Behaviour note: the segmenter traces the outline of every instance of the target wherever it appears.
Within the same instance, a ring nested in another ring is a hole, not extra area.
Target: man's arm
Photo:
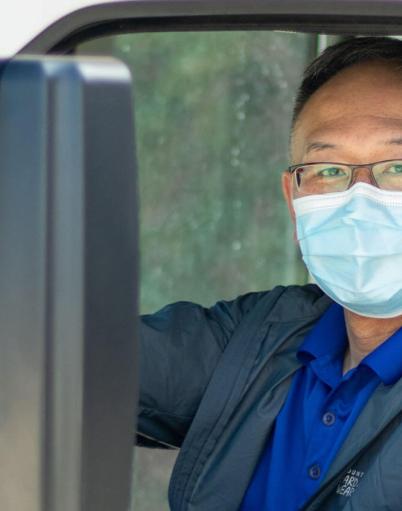
[[[201,399],[219,359],[237,326],[245,315],[253,308],[263,293],[250,293],[229,302],[220,301],[209,309],[189,302],[180,302],[170,305],[151,315],[141,317],[140,336],[140,394],[137,441],[139,445],[154,447],[180,447],[199,405]]]

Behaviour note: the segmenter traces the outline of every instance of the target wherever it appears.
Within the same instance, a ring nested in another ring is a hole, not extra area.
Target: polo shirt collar
[[[316,364],[320,362],[340,360],[343,362],[343,357],[347,344],[347,334],[343,309],[339,304],[333,303],[322,316],[307,336],[297,352],[297,355],[300,361],[305,364],[311,363]],[[381,380],[386,385],[392,384],[402,377],[402,327],[362,360],[358,366],[365,366],[371,369]]]
[[[396,332],[362,360],[361,364],[371,368],[379,377],[385,385],[393,384],[402,377],[402,328],[396,331]]]
[[[347,335],[343,309],[340,305],[333,302],[309,333],[300,347],[297,354],[300,360],[305,363],[309,360],[324,357],[334,357],[344,352],[347,344]]]

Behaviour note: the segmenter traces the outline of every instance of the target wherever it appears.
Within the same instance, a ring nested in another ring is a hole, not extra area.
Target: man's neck
[[[370,318],[359,315],[345,309],[344,311],[348,340],[348,347],[345,354],[343,372],[344,373],[357,366],[361,360],[386,340],[396,331],[402,327],[402,316],[384,319]]]

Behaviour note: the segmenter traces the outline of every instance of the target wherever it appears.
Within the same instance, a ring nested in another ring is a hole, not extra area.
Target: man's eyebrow
[[[308,153],[308,152],[316,150],[333,149],[337,147],[335,144],[326,143],[317,141],[315,142],[309,143],[306,148],[306,152]],[[400,140],[402,145],[402,138]]]
[[[398,137],[400,138],[395,138],[387,140],[386,142],[387,144],[396,145],[402,145],[402,137]]]

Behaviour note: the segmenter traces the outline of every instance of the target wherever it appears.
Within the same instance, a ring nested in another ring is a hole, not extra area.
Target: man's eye
[[[318,175],[318,176],[323,177],[341,177],[345,176],[345,172],[344,169],[337,167],[327,167],[319,170]]]
[[[394,164],[387,168],[386,171],[387,173],[398,174],[402,174],[402,163],[400,164]]]

